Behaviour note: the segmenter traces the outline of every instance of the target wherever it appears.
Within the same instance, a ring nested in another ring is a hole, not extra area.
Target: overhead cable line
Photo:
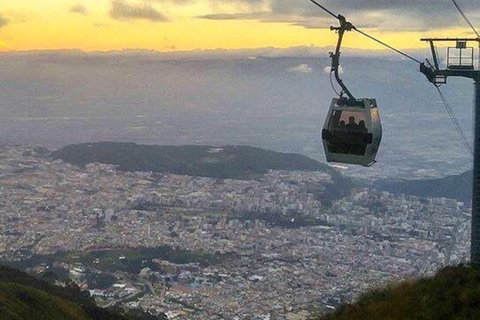
[[[461,15],[464,19],[470,26],[474,32],[477,36],[479,39],[480,37],[480,35],[476,29],[466,15],[457,3],[456,0],[452,0],[453,3]]]
[[[407,58],[420,64],[422,64],[423,63],[419,60],[397,49],[374,37],[370,35],[365,32],[358,29],[354,26],[352,24],[352,30],[356,31],[362,35],[374,41],[403,56]],[[323,10],[330,15],[339,20],[340,20],[340,17],[329,10],[324,6],[318,3],[317,1],[313,0],[308,0]]]
[[[332,16],[337,19],[339,19],[337,15],[336,15],[325,7],[317,2],[318,1],[312,0],[308,0],[311,2],[322,9],[326,12]]]
[[[452,109],[448,103],[443,93],[440,89],[439,86],[435,86],[438,92],[444,106],[444,107],[448,114],[450,119],[454,125],[456,130],[460,137],[462,141],[462,142],[473,156],[474,152],[467,139],[463,131],[454,114]]]
[[[368,38],[390,49],[391,50],[396,52],[402,55],[407,58],[412,60],[420,64],[422,63],[421,61],[399,50],[389,45],[384,42],[373,37],[355,27],[352,29],[354,30]]]
[[[443,93],[440,88],[440,85],[433,83],[437,90],[441,99],[445,109],[450,119],[454,125],[457,132],[461,138],[462,142],[472,155],[474,155],[474,152],[467,139],[453,112],[453,110],[448,103]],[[459,12],[463,18],[472,29],[479,39],[480,35],[476,29],[463,11],[455,0],[452,0],[452,2]]]

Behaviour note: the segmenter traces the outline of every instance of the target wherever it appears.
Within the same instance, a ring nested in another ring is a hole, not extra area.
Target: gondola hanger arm
[[[339,74],[340,62],[341,48],[345,32],[353,30],[355,27],[351,23],[347,21],[345,17],[339,14],[337,18],[338,18],[340,25],[339,27],[330,27],[330,29],[335,31],[338,35],[338,39],[335,51],[330,53],[330,56],[332,60],[331,70],[334,74],[337,82],[342,89],[341,96],[343,92],[348,98],[348,102],[351,104],[356,104],[357,100],[346,86],[341,78]]]

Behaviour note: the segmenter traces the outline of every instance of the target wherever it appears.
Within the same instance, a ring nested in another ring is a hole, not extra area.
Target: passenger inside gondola
[[[349,121],[347,125],[346,124],[346,129],[350,131],[354,131],[357,130],[358,126],[355,121],[355,117],[351,116],[349,117]]]
[[[358,130],[363,133],[368,133],[368,130],[365,125],[365,121],[361,120],[360,122],[359,120],[358,126]]]
[[[360,112],[353,112],[336,110],[332,115],[331,124],[330,126],[331,130],[327,139],[329,151],[333,153],[360,155],[364,155],[367,146],[369,142],[368,135],[368,130],[365,123],[365,116]],[[356,119],[361,119],[357,124]],[[348,124],[344,121],[348,119]]]

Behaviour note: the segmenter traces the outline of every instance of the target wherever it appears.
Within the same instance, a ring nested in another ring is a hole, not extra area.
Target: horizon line
[[[277,47],[273,46],[242,48],[237,48],[231,49],[227,48],[201,49],[161,51],[156,49],[138,48],[134,47],[130,48],[103,50],[86,50],[78,48],[41,49],[21,50],[0,50],[0,55],[19,54],[17,55],[40,54],[87,54],[116,54],[161,55],[184,55],[188,54],[195,55],[235,54],[260,53],[260,51],[272,51],[267,53],[286,53],[290,51],[298,50],[297,54],[300,56],[315,56],[314,51],[321,53],[334,50],[335,46],[323,46],[305,45],[303,46]],[[368,56],[373,56],[376,54],[384,56],[396,56],[396,54],[388,49],[382,49],[345,47],[342,51],[349,51],[353,53],[368,53]],[[418,52],[427,50],[429,48],[410,48],[403,51]],[[283,55],[286,56],[296,56],[294,55]]]

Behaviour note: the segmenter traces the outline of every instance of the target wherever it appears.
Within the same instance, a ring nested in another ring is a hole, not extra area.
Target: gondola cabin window
[[[330,152],[346,154],[360,155],[364,156],[369,139],[369,133],[366,124],[366,118],[364,113],[362,112],[347,111],[335,110],[332,116],[330,128],[332,128],[330,142],[328,146]]]

